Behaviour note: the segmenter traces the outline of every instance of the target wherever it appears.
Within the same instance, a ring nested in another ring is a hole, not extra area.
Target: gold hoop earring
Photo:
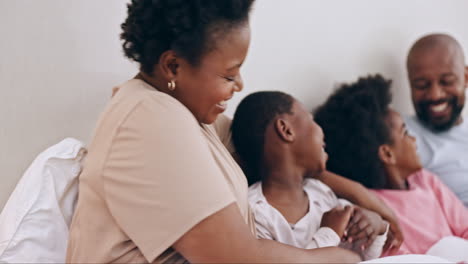
[[[174,80],[170,80],[172,81],[168,82],[168,89],[172,91],[175,90],[176,86],[175,82]]]

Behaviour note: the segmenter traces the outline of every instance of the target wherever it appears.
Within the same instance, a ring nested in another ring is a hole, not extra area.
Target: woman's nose
[[[244,84],[243,85],[243,80],[240,74],[236,79],[237,79],[235,84],[234,89],[235,92],[239,92],[242,91]]]

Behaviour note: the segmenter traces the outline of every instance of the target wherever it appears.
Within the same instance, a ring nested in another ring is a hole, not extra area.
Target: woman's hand
[[[344,238],[349,242],[363,241],[361,250],[363,250],[371,245],[377,236],[385,233],[387,227],[387,223],[378,214],[358,206],[355,207],[347,228],[347,236]]]

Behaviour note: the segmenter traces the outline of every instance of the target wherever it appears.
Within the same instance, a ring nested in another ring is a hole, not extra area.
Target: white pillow
[[[443,238],[433,245],[431,247],[426,253],[428,255],[436,256],[444,258],[457,263],[468,263],[468,240],[460,237],[449,236]]]
[[[20,263],[29,262],[38,263],[65,262],[69,228],[78,194],[78,176],[81,171],[81,163],[86,151],[82,142],[72,138],[66,139],[42,152],[33,162],[22,177],[14,190],[0,215],[0,262]]]

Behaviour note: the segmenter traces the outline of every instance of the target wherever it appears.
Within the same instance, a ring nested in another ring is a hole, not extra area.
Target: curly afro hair
[[[120,36],[123,41],[123,49],[126,57],[139,63],[142,71],[151,75],[154,66],[158,61],[161,54],[168,50],[173,50],[193,65],[197,65],[204,54],[212,49],[217,37],[234,27],[248,21],[249,12],[254,0],[133,0],[128,5],[128,16],[121,26],[123,31]]]
[[[386,187],[386,175],[378,154],[379,145],[392,143],[389,125],[386,120],[390,112],[389,108],[392,98],[390,90],[392,80],[386,80],[379,74],[360,79],[354,83],[341,85],[315,112],[315,120],[323,129],[326,140],[326,150],[329,155],[327,166],[328,170],[356,181],[369,188],[379,189]]]
[[[231,128],[233,143],[239,158],[241,166],[247,177],[249,185],[261,180],[261,168],[263,160],[265,134],[267,126],[279,115],[287,113],[292,115],[292,109],[294,101],[293,97],[285,93],[277,91],[263,91],[250,94],[242,100],[235,112]]]

